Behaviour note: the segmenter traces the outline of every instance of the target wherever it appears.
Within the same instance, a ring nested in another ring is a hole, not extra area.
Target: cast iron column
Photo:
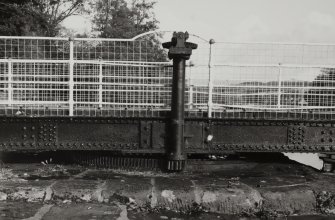
[[[184,103],[185,91],[185,62],[189,59],[193,49],[197,49],[197,44],[186,42],[189,36],[187,32],[174,32],[171,42],[163,43],[163,48],[169,49],[168,55],[169,59],[173,59],[173,69],[172,92],[171,106],[170,121],[168,131],[168,138],[167,142],[168,146],[167,152],[168,158],[168,162],[167,169],[173,171],[178,171],[182,170],[185,166],[185,162],[187,158],[185,154],[184,137],[184,109],[185,101]]]

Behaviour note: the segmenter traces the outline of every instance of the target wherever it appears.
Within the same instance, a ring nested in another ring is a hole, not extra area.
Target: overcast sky
[[[280,41],[303,42],[330,42],[335,43],[335,0],[157,0],[155,7],[155,14],[160,23],[160,30],[187,30],[192,33],[207,38],[213,38],[219,41]],[[88,31],[90,23],[79,17],[72,17],[65,21],[65,26],[79,30],[84,30]]]

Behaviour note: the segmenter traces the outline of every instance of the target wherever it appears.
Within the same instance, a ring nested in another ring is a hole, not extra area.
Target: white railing
[[[166,54],[154,37],[143,34],[132,39],[85,39],[77,38],[73,39],[38,37],[0,37],[0,114],[11,115],[50,115],[57,116],[61,115],[76,116],[102,115],[107,116],[117,115],[121,112],[127,111],[127,115],[138,115],[139,111],[150,112],[144,115],[150,116],[152,112],[169,110],[170,102],[171,76],[171,63],[165,58]]]
[[[170,110],[171,82],[172,72],[171,61],[166,60],[166,52],[161,47],[161,41],[171,40],[171,31],[165,38],[161,33],[151,32],[129,39],[102,39],[27,37],[0,37],[0,115],[18,114],[64,116],[141,116],[154,116],[158,112]],[[190,112],[206,112],[209,117],[227,117],[240,118],[242,113],[277,112],[285,112],[323,114],[333,114],[335,106],[335,45],[327,44],[277,43],[241,43],[208,41],[192,34],[189,41],[199,44],[198,50],[194,50],[186,69],[187,82],[186,89],[186,110]]]
[[[189,105],[207,112],[209,117],[226,117],[228,111],[231,117],[240,117],[242,112],[288,112],[322,114],[334,114],[335,98],[335,44],[269,43],[262,42],[252,43],[219,42],[212,44],[208,41],[200,45],[199,50],[194,51],[197,55],[190,58],[192,69],[187,69],[190,73],[189,80],[192,88],[192,101],[188,101]]]

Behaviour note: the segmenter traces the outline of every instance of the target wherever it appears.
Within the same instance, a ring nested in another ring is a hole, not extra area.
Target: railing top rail
[[[261,42],[243,41],[216,41],[216,44],[250,44],[248,45],[252,44],[257,45],[255,44],[272,45],[292,45],[309,46],[335,46],[335,43],[323,43],[305,42],[270,42],[272,41],[266,42]]]
[[[69,38],[61,37],[44,37],[28,36],[0,36],[0,39],[20,39],[35,40],[33,39],[40,40],[69,40]]]
[[[60,37],[49,37],[29,36],[0,36],[0,39],[27,39],[46,40],[69,40],[71,39],[75,41],[134,41],[144,36],[157,33],[167,33],[171,32],[172,33],[174,31],[163,31],[157,30],[155,31],[151,31],[140,34],[132,38],[80,38]]]
[[[132,38],[93,38],[95,37],[89,38],[80,38],[60,37],[49,37],[29,36],[0,36],[0,39],[25,39],[30,40],[34,39],[39,40],[62,40],[67,41],[71,39],[75,41],[121,41],[128,42],[137,40],[142,37],[148,35],[158,33],[171,33],[171,34],[175,31],[171,31],[167,30],[168,31],[160,30],[157,30],[153,31],[149,31],[138,35]],[[205,42],[209,42],[209,40],[194,34],[189,34],[189,35],[197,38]]]
[[[73,60],[73,62],[77,63],[96,64],[115,65],[129,65],[136,66],[134,65],[142,66],[147,65],[145,66],[150,66],[165,65],[169,66],[173,63],[169,62],[159,62],[139,61],[118,61],[98,60]],[[15,63],[67,63],[70,61],[68,60],[57,60],[31,59],[0,59],[0,63],[12,62]]]
[[[212,65],[214,66],[218,66],[233,67],[281,67],[286,68],[284,67],[291,68],[323,68],[334,69],[335,67],[335,65],[319,64],[310,65],[308,64],[288,64],[282,63],[274,64],[276,63],[265,64],[261,64],[243,63],[241,64],[237,63],[216,63]],[[205,66],[204,64],[203,66]]]

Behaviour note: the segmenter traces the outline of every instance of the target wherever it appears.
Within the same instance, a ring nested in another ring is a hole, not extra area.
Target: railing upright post
[[[11,107],[13,102],[13,89],[12,85],[13,79],[12,66],[12,62],[10,58],[7,62],[8,68],[8,94],[7,92],[8,96],[8,106]]]
[[[99,68],[99,108],[102,108],[103,94],[103,85],[102,87],[103,79],[103,75],[102,62],[100,59]]]
[[[193,98],[194,90],[193,92],[194,88],[194,85],[191,85],[190,83],[189,88],[189,98],[188,107],[189,109],[193,109]]]
[[[207,102],[208,110],[208,117],[210,118],[212,117],[213,99],[213,72],[212,74],[213,63],[212,54],[213,50],[212,45],[216,42],[212,39],[210,39],[209,44],[209,54],[208,71],[209,76],[208,83],[208,104]]]
[[[70,49],[69,66],[69,116],[73,116],[74,112],[74,45],[73,38],[69,38]]]
[[[282,78],[281,80],[282,76],[281,76],[282,74],[281,63],[279,63],[278,66],[278,86],[277,101],[277,108],[280,109],[281,107],[281,90]]]
[[[168,52],[169,59],[173,59],[173,67],[172,90],[171,106],[170,119],[167,138],[167,169],[171,171],[180,171],[184,169],[186,162],[187,156],[185,152],[184,120],[185,112],[184,113],[185,103],[185,78],[186,62],[190,57],[192,53],[192,50],[197,48],[197,45],[186,41],[189,37],[188,33],[178,32],[174,32],[171,42],[163,43],[163,48],[169,49],[169,54]]]

